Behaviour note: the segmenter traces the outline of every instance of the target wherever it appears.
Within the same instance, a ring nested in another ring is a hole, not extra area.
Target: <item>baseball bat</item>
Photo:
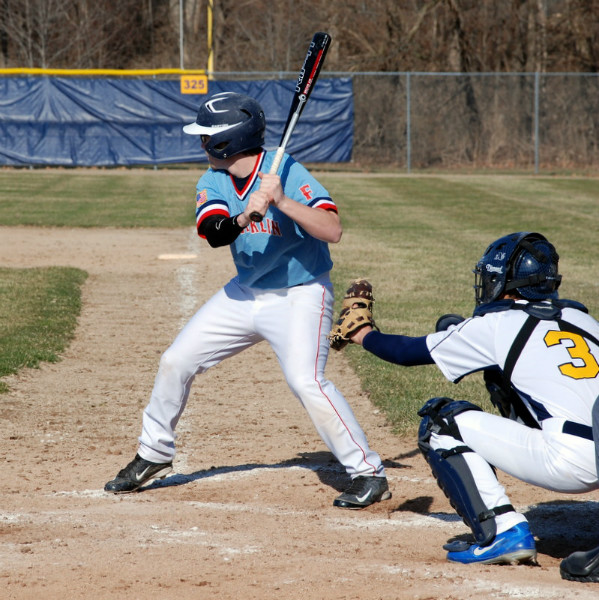
[[[309,47],[297,80],[286,124],[284,128],[280,143],[273,160],[269,174],[276,174],[281,162],[290,138],[315,84],[331,42],[330,34],[323,32],[318,32],[314,35]],[[261,222],[263,217],[259,212],[251,212],[250,219],[255,222]]]

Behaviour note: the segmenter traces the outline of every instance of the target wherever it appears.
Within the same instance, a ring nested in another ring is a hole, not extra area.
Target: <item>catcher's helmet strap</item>
[[[540,262],[545,263],[548,261],[548,257],[539,249],[532,244],[528,239],[524,238],[519,243],[517,247],[512,256],[512,260],[517,257],[519,248],[523,248],[533,255],[534,258]]]
[[[485,314],[495,312],[501,312],[512,309],[517,310],[522,310],[539,318],[544,320],[557,318],[562,314],[560,309],[567,308],[572,308],[583,312],[588,313],[587,307],[581,303],[573,300],[563,299],[553,299],[549,301],[537,301],[521,302],[517,303],[514,299],[504,299],[477,306],[473,312],[473,316],[482,316]]]
[[[526,278],[511,281],[506,283],[504,291],[508,291],[522,287],[531,286],[537,285],[546,281],[549,279],[545,274],[535,273]],[[552,278],[556,283],[561,280],[561,276],[556,276],[558,277]]]

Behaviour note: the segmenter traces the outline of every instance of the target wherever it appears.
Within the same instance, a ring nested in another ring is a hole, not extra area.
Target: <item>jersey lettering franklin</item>
[[[328,272],[332,266],[328,245],[310,235],[272,204],[261,223],[250,223],[230,246],[240,284],[263,289],[280,289],[302,284]],[[198,228],[204,219],[212,215],[233,216],[244,211],[250,194],[259,188],[260,182],[258,172],[269,172],[275,152],[263,152],[258,156],[253,170],[242,190],[237,189],[231,176],[225,171],[210,169],[198,180],[196,202],[196,224]],[[286,154],[279,169],[285,195],[303,204],[316,208],[337,211],[337,207],[324,187],[299,163]]]

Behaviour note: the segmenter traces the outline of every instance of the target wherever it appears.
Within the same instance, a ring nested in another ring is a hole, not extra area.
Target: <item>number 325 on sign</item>
[[[208,80],[206,75],[182,75],[180,79],[180,90],[182,94],[206,94],[208,91]]]

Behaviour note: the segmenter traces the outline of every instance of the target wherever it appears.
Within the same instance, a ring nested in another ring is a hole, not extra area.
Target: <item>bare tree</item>
[[[597,72],[599,68],[599,2],[595,0],[565,0],[563,10],[558,13],[553,29],[551,33],[556,45],[560,44],[564,63],[562,71],[579,70],[587,72]]]
[[[0,0],[0,54],[3,63],[8,66],[117,67],[159,67],[179,65],[180,7],[183,11],[184,67],[196,69],[207,68],[208,2],[214,7],[212,36],[216,71],[294,71],[305,50],[306,44],[316,30],[327,30],[334,37],[326,68],[338,71],[542,71],[597,71],[599,67],[599,0],[507,0],[503,2],[481,2],[477,0],[347,0],[340,2],[324,0],[154,0]]]
[[[149,24],[155,24],[152,2],[142,6],[137,0],[2,0],[0,7],[0,27],[2,34],[5,63],[16,66],[65,68],[124,67],[147,51],[150,46],[147,41],[152,38]]]

